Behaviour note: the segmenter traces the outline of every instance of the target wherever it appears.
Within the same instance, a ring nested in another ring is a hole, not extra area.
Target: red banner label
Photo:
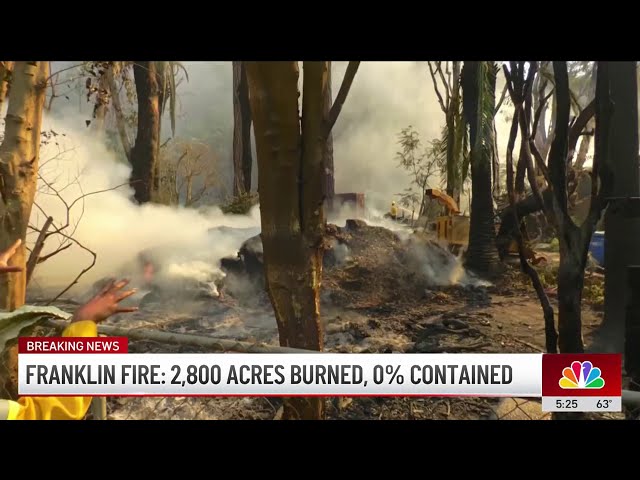
[[[86,354],[94,353],[98,354],[113,353],[128,353],[128,341],[127,337],[20,337],[18,341],[19,354],[69,354],[73,353]]]
[[[542,397],[620,397],[622,390],[622,354],[544,354],[542,365]]]

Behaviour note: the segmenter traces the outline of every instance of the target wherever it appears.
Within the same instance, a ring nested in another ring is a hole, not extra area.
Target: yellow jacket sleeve
[[[92,397],[22,397],[16,401],[8,401],[8,407],[7,420],[81,420],[86,414],[92,401]],[[91,321],[78,321],[70,324],[64,331],[62,337],[97,337],[97,326],[95,322]]]

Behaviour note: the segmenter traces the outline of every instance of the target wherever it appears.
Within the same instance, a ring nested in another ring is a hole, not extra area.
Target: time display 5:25
[[[567,400],[556,400],[556,408],[561,409],[575,409],[579,406],[577,400],[573,399],[574,400],[565,399]]]

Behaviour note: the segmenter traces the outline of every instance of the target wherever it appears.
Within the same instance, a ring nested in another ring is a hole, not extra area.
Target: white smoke
[[[209,265],[217,265],[218,260],[227,255],[234,255],[242,242],[259,231],[259,208],[255,208],[247,215],[225,215],[216,207],[203,211],[152,204],[136,205],[130,200],[132,192],[127,183],[130,173],[129,165],[119,160],[92,131],[78,128],[84,121],[76,115],[71,115],[62,120],[46,117],[43,123],[43,131],[53,131],[59,134],[41,148],[41,177],[31,223],[42,227],[47,215],[54,217],[54,228],[65,224],[69,205],[69,227],[62,231],[97,254],[96,265],[82,278],[79,287],[83,288],[101,278],[112,275],[134,260],[138,253],[146,249],[165,247],[166,263],[176,262],[172,270],[174,274],[190,261],[199,260],[201,263],[191,263],[189,269],[200,269],[203,275],[208,275],[202,259],[212,260]],[[91,263],[92,255],[74,244],[37,267],[33,281],[37,287],[59,287],[69,283],[80,271]],[[64,239],[58,235],[51,235],[42,254],[46,255],[56,250]],[[30,235],[29,240],[33,242],[36,235]]]

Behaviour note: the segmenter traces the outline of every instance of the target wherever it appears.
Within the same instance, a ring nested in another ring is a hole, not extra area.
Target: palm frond
[[[495,87],[498,68],[495,62],[466,62],[463,77],[463,114],[466,122],[469,126],[470,132],[470,141],[474,155],[473,162],[480,161],[488,161],[492,158],[493,146],[493,126],[495,103]]]
[[[464,129],[463,144],[462,153],[463,151],[462,166],[461,185],[464,185],[464,183],[467,179],[469,174],[469,170],[470,162],[471,157],[469,149],[469,136],[467,126],[462,120],[460,123]]]
[[[480,147],[484,153],[483,157],[487,159],[493,158],[493,137],[494,133],[493,129],[495,102],[495,89],[497,74],[497,65],[493,62],[481,62],[478,83],[478,91],[480,95],[478,106],[478,121],[480,122],[478,127],[479,139],[482,142]]]
[[[180,70],[184,73],[187,83],[189,80],[189,76],[186,67],[180,62],[174,62],[176,61],[170,63],[175,67],[175,75],[177,76],[178,71]]]
[[[177,68],[175,67],[174,62],[170,62],[170,67],[168,73],[170,84],[170,117],[172,136],[175,136],[176,118],[176,80],[176,76]]]

